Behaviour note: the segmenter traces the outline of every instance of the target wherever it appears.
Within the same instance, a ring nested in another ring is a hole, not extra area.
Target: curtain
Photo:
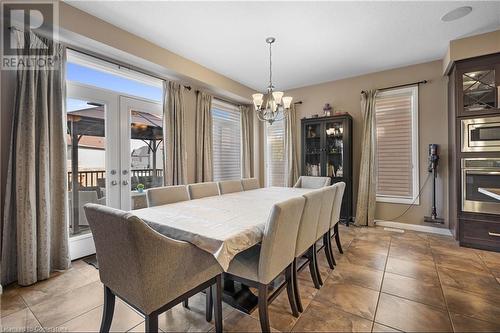
[[[291,104],[290,108],[285,118],[285,136],[284,140],[285,156],[285,186],[289,187],[293,187],[298,179],[299,175],[298,163],[297,150],[296,144],[297,144],[296,136],[297,136],[296,113],[295,105]]]
[[[196,153],[195,161],[196,175],[196,182],[207,182],[213,180],[213,154],[212,131],[212,119],[211,112],[212,96],[202,92],[197,92],[196,117],[196,130],[195,134],[196,138],[196,145],[195,149]]]
[[[376,89],[362,93],[361,107],[363,119],[363,127],[361,147],[362,151],[361,158],[357,205],[356,212],[356,225],[362,225],[373,226],[374,224],[376,197],[376,184],[375,161],[375,104],[377,92]]]
[[[165,185],[176,185],[185,184],[187,177],[187,157],[185,146],[185,134],[184,111],[185,106],[184,97],[184,93],[185,89],[183,85],[173,82],[164,82],[164,101],[163,118],[164,138],[166,153],[164,153],[164,171],[165,175],[164,182]]]
[[[39,51],[45,46],[54,51],[54,62],[52,68],[18,69],[13,118],[4,214],[2,228],[1,259],[1,283],[6,284],[16,281],[21,285],[29,285],[41,280],[47,279],[52,271],[70,268],[67,219],[68,215],[67,202],[66,138],[65,81],[65,47],[30,32],[16,32],[19,41],[30,40],[29,57],[37,60],[36,63],[42,63],[46,55]]]
[[[244,105],[246,106],[240,106],[241,118],[241,143],[242,141],[241,150],[241,168],[242,178],[248,178],[252,177],[252,147],[253,143],[252,136],[252,120],[251,107]]]

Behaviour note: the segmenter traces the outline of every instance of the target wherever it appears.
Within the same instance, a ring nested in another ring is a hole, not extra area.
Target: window
[[[266,186],[277,186],[281,187],[285,186],[285,159],[284,136],[284,120],[274,122],[272,125],[266,122],[265,127],[266,144],[265,151],[266,175]]]
[[[384,91],[377,96],[375,108],[376,138],[377,143],[376,156],[377,184],[377,201],[382,202],[401,203],[410,204],[414,202],[418,204],[419,181],[418,162],[418,86]]]
[[[237,179],[241,179],[241,133],[240,112],[237,107],[214,99],[212,103],[213,139],[213,175],[214,181]]]

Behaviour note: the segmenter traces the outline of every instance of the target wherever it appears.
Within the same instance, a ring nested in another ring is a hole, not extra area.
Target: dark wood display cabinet
[[[325,117],[309,118],[305,118],[301,120],[302,152],[302,175],[311,176],[326,176],[331,177],[331,184],[342,181],[346,183],[346,187],[341,210],[341,221],[348,225],[352,220],[353,214],[352,189],[352,117],[348,114]]]
[[[449,96],[449,166],[450,170],[449,189],[450,198],[449,203],[449,214],[450,228],[462,246],[477,248],[496,251],[500,251],[500,200],[487,194],[500,190],[500,53],[458,61],[454,64],[449,73],[448,90]]]

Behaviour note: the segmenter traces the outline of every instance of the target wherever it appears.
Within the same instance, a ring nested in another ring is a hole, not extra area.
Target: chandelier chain
[[[269,88],[273,89],[272,88],[272,50],[271,52],[272,43],[269,43],[269,59],[270,59],[269,63],[270,79],[269,84]]]

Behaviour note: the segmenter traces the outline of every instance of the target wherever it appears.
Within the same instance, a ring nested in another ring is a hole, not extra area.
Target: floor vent
[[[387,231],[395,232],[399,233],[403,233],[406,231],[402,229],[401,229],[386,227],[384,227],[384,230]]]

